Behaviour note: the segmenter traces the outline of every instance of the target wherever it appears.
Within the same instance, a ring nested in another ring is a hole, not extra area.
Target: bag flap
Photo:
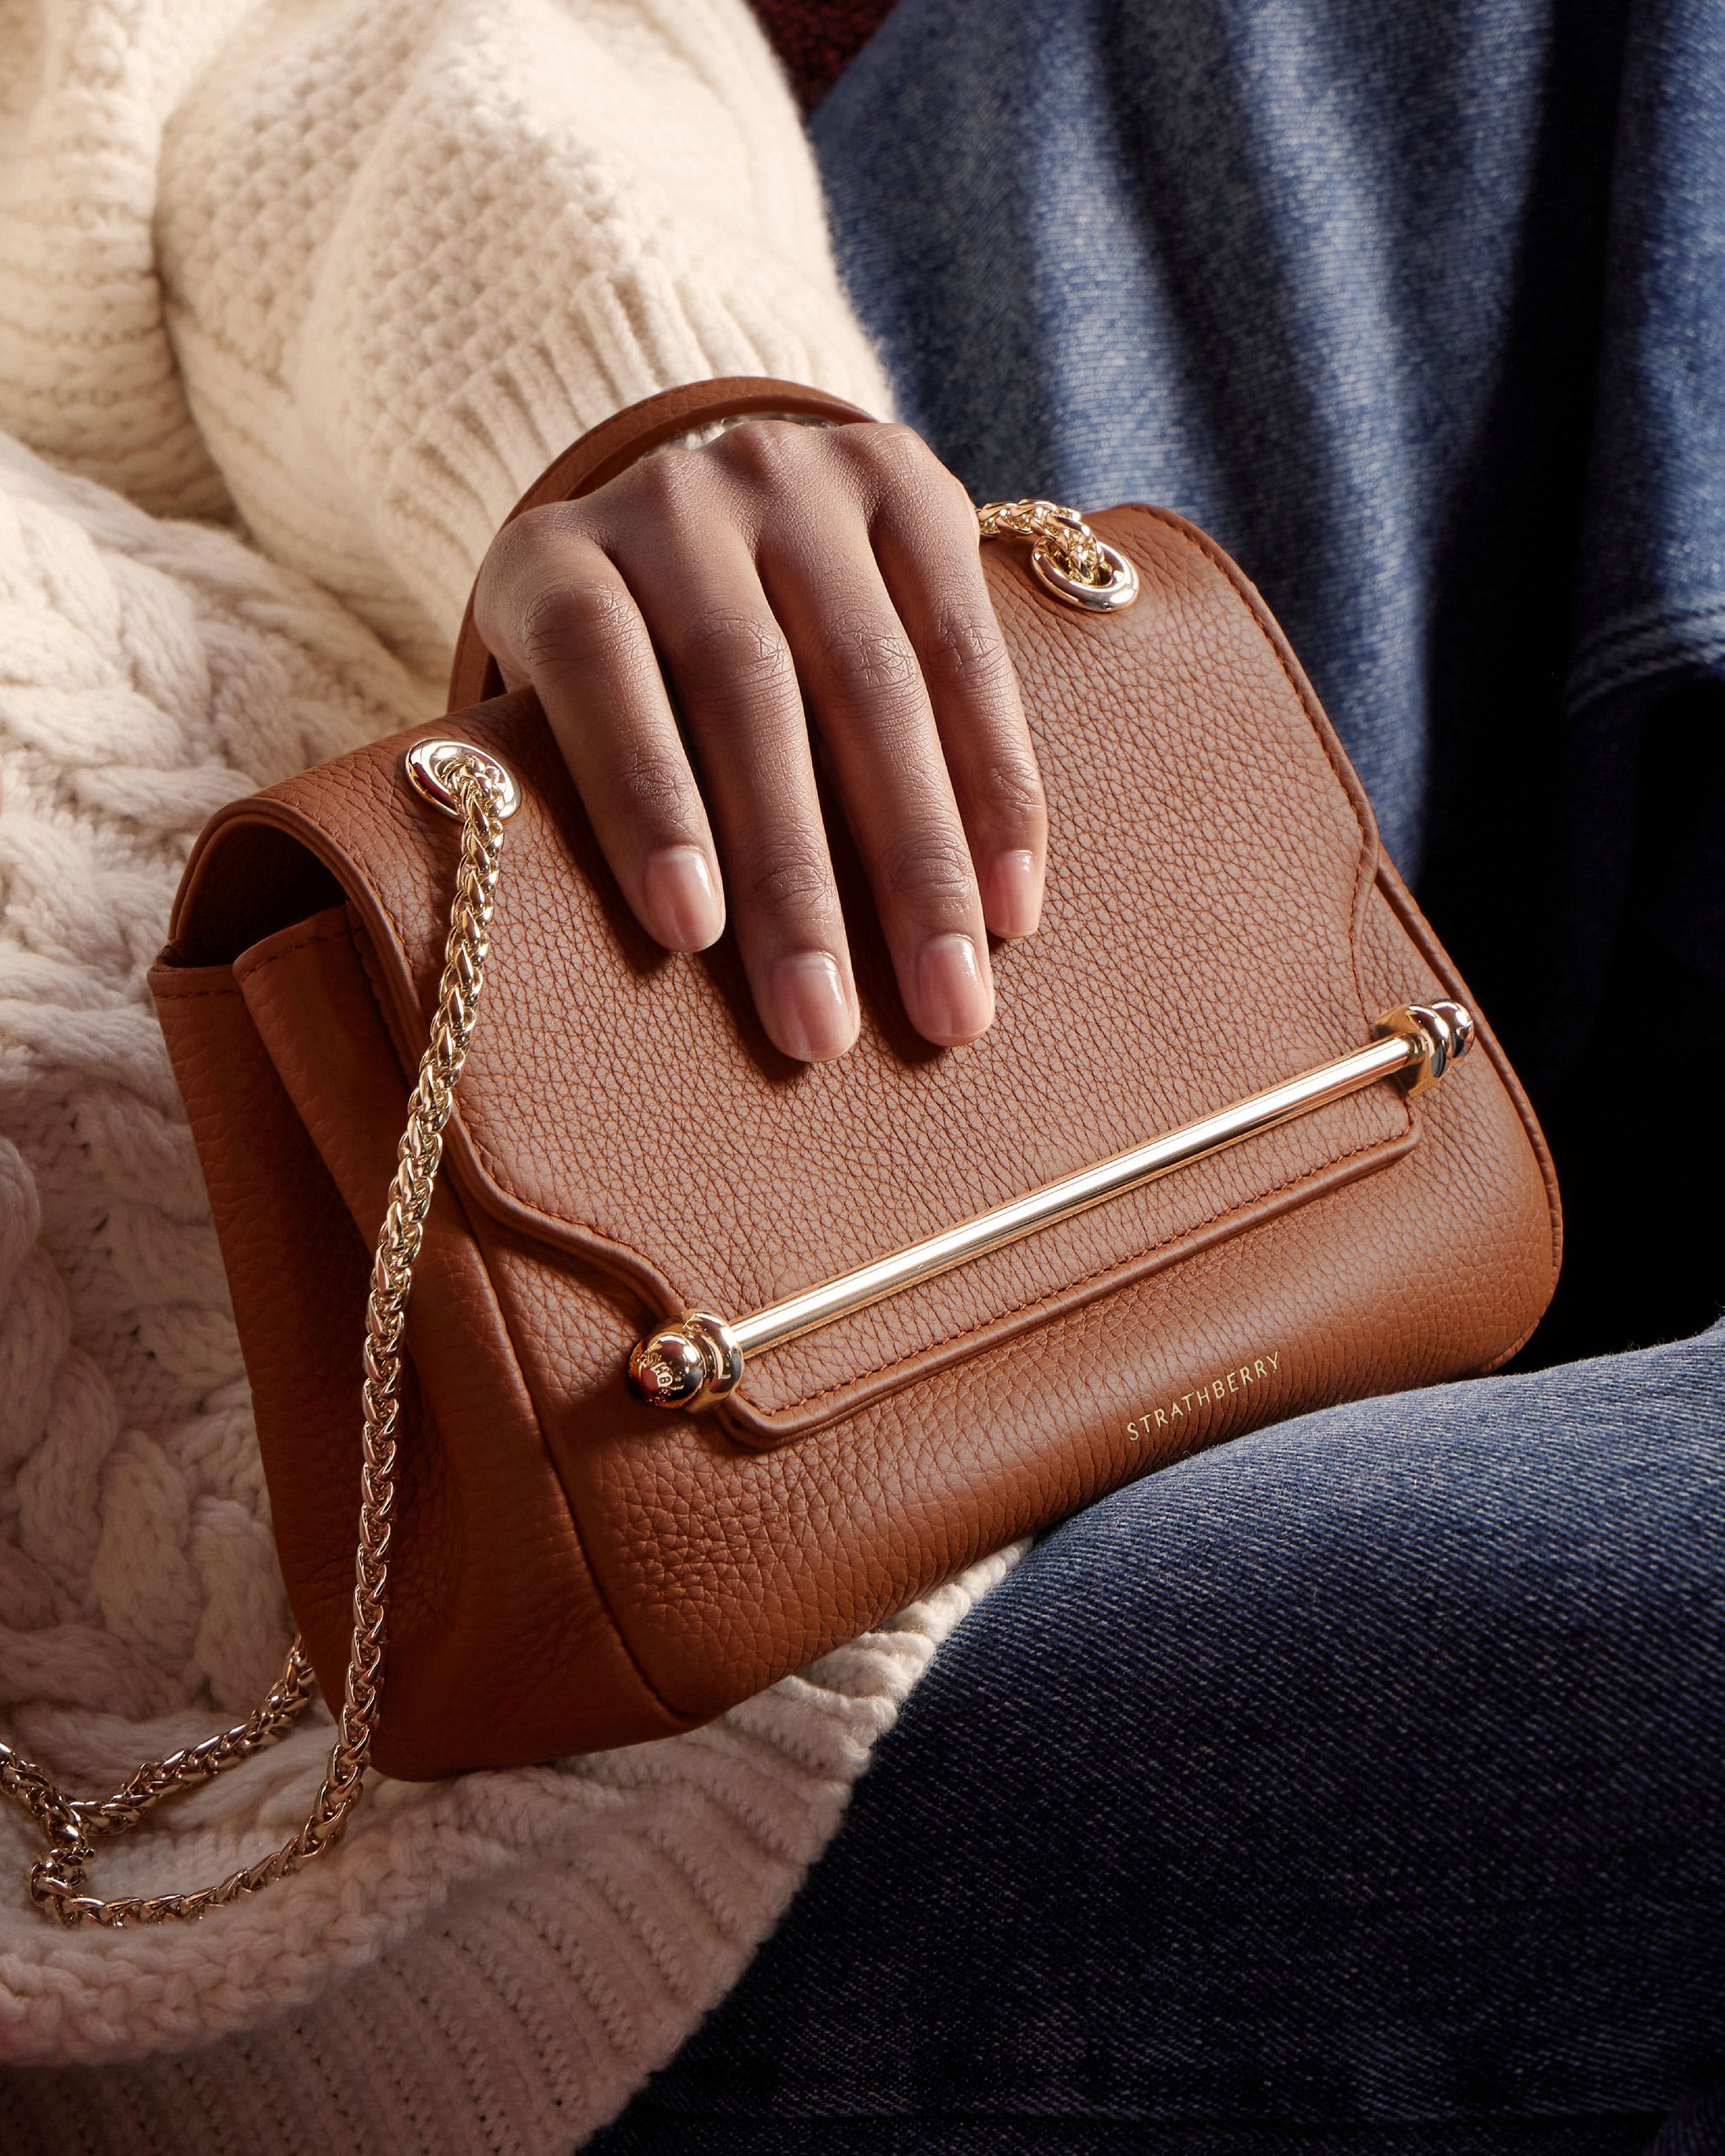
[[[1375,832],[1358,785],[1261,601],[1212,544],[1167,513],[1131,507],[1093,521],[1139,567],[1142,597],[1117,615],[1078,615],[1033,583],[1019,546],[984,547],[989,583],[1018,665],[1050,803],[1050,887],[1040,933],[994,951],[998,1019],[970,1048],[938,1051],[910,1031],[855,863],[840,860],[864,1024],[858,1047],[835,1064],[804,1068],[778,1055],[756,1023],[732,937],[698,957],[665,954],[634,923],[603,865],[535,700],[518,693],[341,760],[223,812],[201,839],[176,908],[174,958],[208,962],[344,893],[366,926],[376,987],[406,1071],[418,1063],[441,960],[459,833],[405,783],[402,751],[428,731],[470,739],[511,767],[526,797],[508,825],[485,994],[449,1143],[449,1169],[468,1204],[633,1285],[650,1317],[693,1306],[738,1317],[1362,1045],[1373,1024],[1356,968],[1356,942],[1378,861]],[[745,1442],[776,1443],[894,1385],[1401,1155],[1414,1137],[1404,1096],[1381,1084],[751,1360],[721,1416]]]

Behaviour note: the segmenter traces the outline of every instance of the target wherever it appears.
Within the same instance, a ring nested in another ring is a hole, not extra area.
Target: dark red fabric
[[[811,109],[891,13],[895,0],[752,0],[755,11],[783,62],[805,111]]]

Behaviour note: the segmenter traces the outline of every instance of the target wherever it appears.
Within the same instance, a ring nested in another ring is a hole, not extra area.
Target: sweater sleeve
[[[572,438],[618,408],[659,388],[715,374],[761,372],[808,381],[881,411],[887,389],[835,277],[816,173],[788,92],[743,0],[265,0],[245,16],[173,115],[163,141],[156,232],[167,327],[193,417],[239,511],[265,551],[337,593],[421,673],[444,667],[476,566],[502,516],[530,480]]]
[[[230,516],[232,506],[193,418],[165,324],[153,236],[162,134],[167,118],[254,0],[0,0],[0,427],[63,468],[103,483],[156,516]]]

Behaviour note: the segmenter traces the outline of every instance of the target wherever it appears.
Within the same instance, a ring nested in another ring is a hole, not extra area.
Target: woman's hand
[[[478,578],[475,624],[511,686],[530,683],[540,696],[609,864],[642,926],[670,949],[704,948],[722,932],[728,896],[759,1015],[773,1041],[790,1056],[819,1061],[844,1053],[859,1029],[856,994],[815,784],[808,726],[819,727],[875,897],[910,1020],[932,1042],[957,1045],[983,1032],[993,1014],[988,938],[1032,933],[1041,908],[1047,829],[1043,791],[1012,668],[980,568],[975,515],[961,485],[908,429],[864,424],[828,429],[760,420],[732,429],[703,449],[660,451],[581,501],[528,511],[499,534]]]

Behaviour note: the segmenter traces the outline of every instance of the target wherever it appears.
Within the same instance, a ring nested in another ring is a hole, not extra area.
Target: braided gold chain
[[[288,1841],[209,1887],[183,1892],[105,1899],[82,1892],[100,1845],[132,1829],[155,1804],[180,1791],[212,1781],[289,1732],[311,1703],[316,1681],[299,1638],[293,1640],[272,1689],[247,1719],[195,1746],[141,1765],[107,1798],[72,1799],[41,1766],[0,1741],[0,1789],[39,1823],[49,1845],[28,1872],[28,1897],[39,1910],[66,1927],[192,1921],[293,1874],[337,1842],[362,1796],[378,1715],[387,1638],[387,1602],[404,1313],[442,1155],[443,1137],[475,1023],[501,855],[505,780],[495,765],[465,756],[450,761],[440,773],[462,819],[461,854],[435,1013],[411,1101],[388,1209],[377,1245],[367,1301],[363,1362],[361,1494],[351,1640],[342,1703],[322,1785],[300,1829]],[[1076,584],[1105,593],[1119,574],[1078,512],[1044,499],[984,504],[977,512],[981,538],[1022,536]]]
[[[29,1871],[28,1897],[39,1909],[65,1927],[191,1921],[290,1876],[336,1844],[362,1795],[377,1720],[387,1640],[387,1606],[404,1315],[442,1155],[443,1137],[475,1027],[504,839],[499,773],[469,757],[450,762],[443,773],[463,823],[460,858],[434,1017],[411,1100],[388,1209],[377,1240],[367,1300],[362,1391],[363,1451],[352,1635],[342,1704],[321,1787],[299,1830],[285,1844],[209,1887],[183,1892],[104,1900],[82,1892],[100,1844],[133,1828],[151,1806],[179,1790],[211,1781],[288,1732],[311,1703],[316,1679],[297,1637],[270,1691],[247,1720],[197,1746],[142,1765],[106,1799],[73,1799],[37,1764],[0,1743],[0,1788],[39,1822],[49,1845]]]
[[[1079,512],[1056,503],[1039,498],[987,503],[976,511],[982,539],[1018,536],[1029,540],[1075,582],[1099,590],[1109,585],[1112,573],[1103,555],[1100,542]]]

